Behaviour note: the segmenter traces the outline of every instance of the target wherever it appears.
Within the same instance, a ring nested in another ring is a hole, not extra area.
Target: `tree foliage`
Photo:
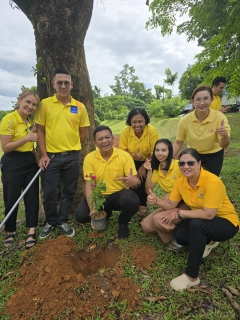
[[[192,66],[190,65],[189,64],[186,70],[182,75],[179,81],[179,89],[181,96],[182,99],[187,99],[189,100],[191,96],[193,91],[197,86],[203,82],[204,78],[200,76],[195,76],[192,71]]]
[[[147,28],[155,28],[160,26],[162,35],[172,34],[175,26],[178,34],[186,33],[188,41],[194,40],[198,40],[199,45],[203,46],[203,51],[195,57],[198,59],[192,71],[196,74],[203,74],[206,82],[210,83],[213,78],[220,75],[230,79],[228,89],[231,94],[240,94],[240,88],[239,84],[240,80],[240,30],[239,26],[240,4],[239,0],[154,0],[150,4],[151,16],[147,23]],[[179,20],[179,16],[182,18]]]
[[[153,96],[151,92],[151,89],[146,89],[145,84],[139,81],[139,77],[135,75],[135,68],[132,66],[127,65],[129,64],[125,64],[122,69],[118,75],[114,77],[115,83],[114,85],[110,85],[110,87],[115,95],[128,96],[145,101],[146,103],[150,103],[153,99]]]

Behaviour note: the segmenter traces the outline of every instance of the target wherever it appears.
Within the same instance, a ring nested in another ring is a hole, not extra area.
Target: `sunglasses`
[[[185,162],[183,161],[179,161],[179,166],[182,167],[184,167],[187,163],[187,166],[194,166],[195,162],[199,162],[197,161],[189,161]]]
[[[58,87],[62,87],[63,84],[66,88],[67,87],[70,86],[71,82],[67,81],[59,81],[56,83]]]

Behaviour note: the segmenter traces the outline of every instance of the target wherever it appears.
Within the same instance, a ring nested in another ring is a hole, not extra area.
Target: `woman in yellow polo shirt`
[[[165,203],[150,191],[148,198],[149,204],[157,203],[160,207],[164,209],[165,215],[162,219],[168,224],[174,223],[178,219],[182,220],[175,230],[174,235],[177,242],[182,245],[189,246],[189,254],[187,266],[185,269],[185,273],[172,280],[169,284],[176,290],[181,290],[200,284],[199,273],[199,268],[202,258],[207,257],[213,248],[215,248],[221,241],[225,241],[235,236],[239,229],[239,218],[232,204],[226,194],[226,189],[220,178],[201,167],[201,157],[195,149],[189,148],[182,151],[179,157],[179,165],[183,176],[177,179],[169,197],[169,203]],[[174,209],[182,199],[189,206],[191,210]]]
[[[178,125],[176,141],[173,143],[174,157],[175,157],[186,139],[188,147],[194,148],[199,152],[203,167],[209,171],[219,176],[222,168],[224,153],[224,148],[227,148],[230,143],[230,128],[226,116],[221,112],[211,109],[210,106],[213,99],[213,93],[211,88],[207,86],[201,86],[195,89],[191,97],[191,101],[195,109],[181,119]]]
[[[37,140],[34,123],[30,120],[29,116],[36,110],[39,103],[39,97],[33,90],[25,90],[18,96],[18,103],[14,112],[12,112],[3,117],[0,125],[1,145],[4,154],[1,159],[2,167],[2,179],[5,209],[5,215],[7,215],[19,198],[22,192],[27,186],[39,169],[34,154],[34,144]],[[25,246],[27,250],[36,244],[35,236],[35,230],[38,221],[39,199],[39,181],[36,179],[24,196],[24,200],[26,216],[26,226],[29,230]],[[18,205],[5,223],[6,239],[4,246],[9,247],[13,243],[15,236]]]
[[[138,175],[141,181],[141,184],[139,188],[132,190],[139,196],[140,205],[138,213],[139,215],[143,215],[146,213],[147,193],[145,192],[146,170],[144,167],[145,160],[151,157],[155,143],[159,138],[159,134],[156,129],[156,128],[149,124],[150,123],[150,119],[146,111],[142,108],[137,107],[132,109],[129,113],[126,121],[127,127],[124,128],[120,135],[119,148],[128,152],[133,158]]]
[[[167,139],[164,138],[157,140],[154,149],[153,154],[151,159],[147,159],[144,166],[147,170],[147,177],[145,185],[146,192],[149,193],[149,189],[153,190],[157,183],[167,194],[163,197],[168,201],[168,196],[172,189],[174,184],[178,177],[182,176],[179,165],[178,164],[178,160],[173,159],[173,149],[171,141]],[[144,219],[141,221],[141,225],[144,231],[149,234],[154,235],[158,235],[163,243],[169,243],[168,249],[174,251],[181,247],[174,239],[174,230],[179,222],[181,221],[180,219],[174,224],[168,225],[162,221],[163,212],[163,208],[158,208],[151,213]],[[190,209],[185,205],[183,201],[178,207],[184,209]]]

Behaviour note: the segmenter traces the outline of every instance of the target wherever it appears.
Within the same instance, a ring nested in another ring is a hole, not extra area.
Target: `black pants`
[[[104,210],[107,214],[109,216],[112,210],[117,211],[121,211],[119,217],[119,223],[128,223],[131,219],[134,214],[138,211],[139,205],[139,200],[137,196],[130,190],[124,189],[110,195],[106,196],[106,200],[104,204]],[[75,215],[77,221],[81,223],[85,223],[90,222],[90,210],[87,203],[85,196],[84,198],[77,207]]]
[[[141,206],[146,206],[147,204],[147,193],[145,191],[145,184],[146,180],[145,178],[141,181],[141,185],[136,189],[130,189],[138,196],[140,203]],[[134,161],[137,172],[142,165],[143,165],[145,161]]]
[[[229,220],[219,217],[215,217],[211,220],[206,220],[197,218],[193,219],[186,219],[181,222],[178,226],[175,231],[174,236],[177,242],[182,245],[189,246],[189,253],[187,266],[185,272],[188,276],[193,278],[197,278],[199,273],[199,268],[206,244],[207,244],[211,241],[217,241],[219,242],[228,240],[236,235],[238,231],[238,225],[236,228]]]
[[[224,157],[224,149],[221,149],[221,150],[215,153],[207,154],[200,154],[201,162],[202,166],[207,170],[216,175],[219,176],[222,168]]]
[[[32,179],[39,169],[34,155],[32,152],[20,152],[15,151],[4,154],[1,160],[2,165],[2,175],[3,191],[5,207],[5,216],[7,215],[17,201],[20,196],[22,191],[26,188]],[[39,179],[38,176],[29,189],[26,193],[24,197],[24,201],[26,216],[26,228],[32,228],[37,226],[38,219],[39,203]],[[18,207],[17,205],[4,225],[7,232],[16,232],[16,223],[17,217]]]
[[[54,155],[54,156],[50,161],[48,168],[42,172],[42,176],[43,204],[46,217],[46,221],[53,226],[64,223],[68,221],[68,213],[70,209],[76,189],[79,176],[80,158],[80,151],[78,152],[74,152],[71,154],[64,155],[58,154],[48,153],[49,159]],[[58,187],[61,185],[62,191],[60,202],[59,211],[58,213],[56,199]]]

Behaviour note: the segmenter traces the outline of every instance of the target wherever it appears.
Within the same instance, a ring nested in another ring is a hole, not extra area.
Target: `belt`
[[[54,152],[53,154],[57,155],[57,154],[65,156],[63,155],[70,155],[74,153],[78,152],[80,151],[73,150],[72,151],[60,152]]]

